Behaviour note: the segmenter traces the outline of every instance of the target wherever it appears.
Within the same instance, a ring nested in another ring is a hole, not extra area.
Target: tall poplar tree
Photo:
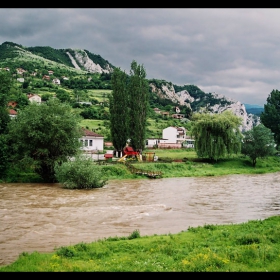
[[[131,64],[130,77],[128,90],[129,92],[129,106],[130,110],[129,115],[129,126],[130,144],[134,150],[143,150],[145,146],[146,128],[147,124],[147,120],[149,101],[149,92],[148,83],[146,79],[146,72],[143,65],[138,65],[134,59]]]
[[[276,90],[273,90],[270,94],[267,99],[267,104],[264,105],[264,111],[260,114],[260,119],[263,125],[270,129],[274,134],[274,138],[277,145],[277,149],[279,149],[280,145],[280,91]]]
[[[112,77],[111,81],[112,87],[112,93],[108,96],[109,100],[110,122],[110,127],[111,137],[113,144],[114,148],[117,150],[118,154],[117,156],[120,157],[121,152],[126,145],[129,136],[128,133],[128,128],[129,118],[128,111],[129,113],[128,102],[127,79],[128,77],[126,73],[120,70],[120,68],[115,68]]]
[[[217,160],[227,155],[239,153],[241,150],[241,145],[242,135],[239,128],[242,123],[242,119],[234,114],[230,111],[225,111],[221,114],[205,113],[195,113],[192,118],[193,123],[191,133],[195,138],[195,150],[198,156],[203,158],[207,158],[211,160]]]

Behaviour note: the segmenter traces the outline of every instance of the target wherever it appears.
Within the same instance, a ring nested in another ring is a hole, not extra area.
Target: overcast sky
[[[266,104],[267,98],[273,89],[280,89],[280,8],[274,8],[197,8],[92,8],[0,8],[0,45],[7,40],[27,47],[42,46],[49,46],[56,49],[75,48],[87,50],[92,53],[99,55],[115,66],[129,73],[132,60],[145,67],[148,80],[152,78],[169,81],[176,85],[195,85],[207,93],[214,92],[244,103],[262,105]]]

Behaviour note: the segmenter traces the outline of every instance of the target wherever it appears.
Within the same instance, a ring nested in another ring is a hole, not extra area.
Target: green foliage
[[[41,100],[43,101],[47,101],[52,98],[53,98],[53,95],[50,93],[45,93],[41,95]]]
[[[127,77],[126,73],[120,70],[120,68],[116,68],[113,73],[112,78],[112,92],[109,96],[110,123],[110,129],[113,145],[117,151],[122,151],[125,146],[126,146],[127,140],[129,136],[128,132],[129,116],[128,102],[129,100],[127,86]]]
[[[262,220],[252,220],[245,223],[226,225],[209,225],[194,227],[190,227],[186,230],[176,234],[153,235],[141,237],[137,229],[128,237],[111,237],[88,243],[79,243],[75,245],[65,246],[58,248],[53,253],[22,253],[15,263],[0,267],[1,272],[53,271],[60,272],[86,271],[117,272],[200,272],[280,272],[280,258],[279,254],[280,246],[279,240],[280,216],[273,216]]]
[[[253,166],[257,165],[256,164],[257,158],[261,157],[265,157],[273,155],[276,153],[274,137],[273,134],[270,129],[266,127],[262,124],[259,124],[259,125],[252,128],[251,130],[244,132],[244,137],[242,145],[242,149],[241,152],[245,155],[249,156],[251,158]]]
[[[4,134],[0,134],[0,180],[5,178],[6,177],[6,173],[8,169],[9,159],[9,148],[7,144],[6,135]]]
[[[129,240],[138,238],[142,237],[140,235],[140,231],[138,230],[134,230],[128,237]]]
[[[206,158],[213,160],[217,160],[227,155],[236,154],[240,152],[241,148],[241,141],[242,135],[239,129],[242,119],[236,116],[230,111],[226,111],[220,114],[202,113],[198,113],[194,114],[192,118],[193,124],[192,128],[191,133],[195,138],[195,149],[199,157]]]
[[[129,128],[130,144],[134,150],[143,150],[145,146],[146,134],[147,120],[149,108],[149,90],[148,83],[146,79],[146,72],[143,65],[138,65],[134,59],[131,64],[129,84],[128,88],[129,94],[129,106],[130,110],[129,115]]]
[[[102,168],[94,163],[94,162],[91,158],[87,158],[84,156],[77,157],[75,159],[69,160],[60,164],[56,163],[54,169],[56,178],[58,182],[62,183],[65,188],[72,189],[85,189],[100,188],[104,186],[108,180],[103,177]]]
[[[79,116],[72,112],[71,107],[64,103],[60,103],[59,99],[51,99],[45,103],[39,104],[33,102],[20,111],[15,119],[11,120],[8,125],[8,135],[11,152],[11,160],[26,162],[31,162],[34,167],[36,172],[42,177],[45,182],[55,182],[54,171],[54,166],[57,161],[60,163],[66,161],[69,156],[74,156],[80,148],[79,138],[81,137],[81,132],[78,125],[80,120]]]
[[[34,54],[38,55],[50,60],[60,63],[62,63],[70,67],[73,67],[71,60],[68,55],[67,55],[65,50],[60,50],[54,49],[48,46],[40,47],[42,46],[38,46],[36,47],[27,47],[26,49]]]
[[[62,89],[60,89],[56,91],[56,98],[57,98],[62,102],[70,102],[71,98],[68,92]]]
[[[277,149],[279,149],[280,145],[280,127],[279,123],[280,117],[280,91],[278,90],[273,90],[269,95],[267,99],[267,104],[264,105],[264,111],[260,114],[260,119],[263,125],[270,129],[274,134],[274,138],[277,145]]]

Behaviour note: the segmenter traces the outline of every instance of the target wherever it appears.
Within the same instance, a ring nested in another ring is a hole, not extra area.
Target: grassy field
[[[211,176],[218,176],[236,174],[261,174],[279,172],[280,170],[280,156],[273,156],[265,158],[259,158],[255,167],[252,166],[251,160],[247,157],[240,155],[236,155],[213,162],[197,158],[196,152],[192,149],[156,149],[154,150],[144,150],[142,154],[145,155],[146,152],[151,152],[158,156],[158,160],[150,162],[146,161],[128,160],[128,163],[134,167],[143,171],[157,172],[161,174],[160,178],[192,177]],[[106,180],[139,179],[151,179],[143,174],[133,174],[124,162],[118,162],[119,158],[113,158],[113,162],[108,162],[104,160],[95,160],[96,167],[102,169],[101,173]],[[10,180],[8,182],[26,182],[40,183],[41,181],[37,174],[31,172],[16,170],[11,170]]]
[[[280,216],[274,216],[263,220],[255,220],[240,224],[224,225],[207,225],[196,227],[191,227],[177,234],[143,236],[136,230],[127,237],[111,237],[91,243],[81,243],[71,246],[59,247],[52,253],[27,253],[23,252],[15,262],[9,265],[0,267],[0,272],[118,272],[280,272]]]
[[[151,162],[144,161],[140,162],[136,160],[128,160],[135,168],[148,171],[161,172],[163,178],[188,177],[217,176],[235,174],[260,174],[278,172],[280,171],[280,156],[273,156],[265,158],[259,158],[255,167],[252,166],[251,160],[247,157],[240,155],[233,155],[227,158],[221,159],[215,162],[209,162],[209,161],[197,158],[196,152],[192,149],[155,149],[153,150],[144,150],[142,154],[145,155],[146,152],[151,152],[158,156],[158,160]],[[122,179],[147,178],[142,175],[131,174],[125,164],[106,164],[103,168],[103,175],[110,179]],[[116,162],[119,159],[115,158]]]

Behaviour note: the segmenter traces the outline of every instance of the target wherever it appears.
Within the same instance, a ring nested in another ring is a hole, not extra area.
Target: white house
[[[9,109],[9,114],[10,118],[15,118],[17,114],[17,112],[13,109]]]
[[[145,147],[148,148],[155,148],[155,147],[160,145],[158,144],[167,143],[166,141],[168,141],[168,139],[158,138],[147,138],[146,140]]]
[[[82,146],[81,148],[84,152],[89,153],[99,152],[103,152],[104,148],[104,136],[101,135],[87,129],[83,128],[82,127],[83,133],[83,135],[81,139],[80,137],[81,144],[82,142]]]
[[[58,85],[60,84],[60,80],[57,78],[56,78],[51,81],[55,84],[59,84]]]
[[[183,147],[186,148],[194,148],[194,144],[195,142],[194,138],[190,137],[191,136],[186,136],[186,138],[185,142],[182,143]]]
[[[167,139],[166,143],[181,143],[185,141],[186,139],[186,129],[183,127],[176,127],[170,126],[170,127],[163,129],[162,133],[162,137],[163,139]]]
[[[35,94],[29,93],[27,96],[30,102],[34,102],[41,103],[41,97],[39,95]]]

